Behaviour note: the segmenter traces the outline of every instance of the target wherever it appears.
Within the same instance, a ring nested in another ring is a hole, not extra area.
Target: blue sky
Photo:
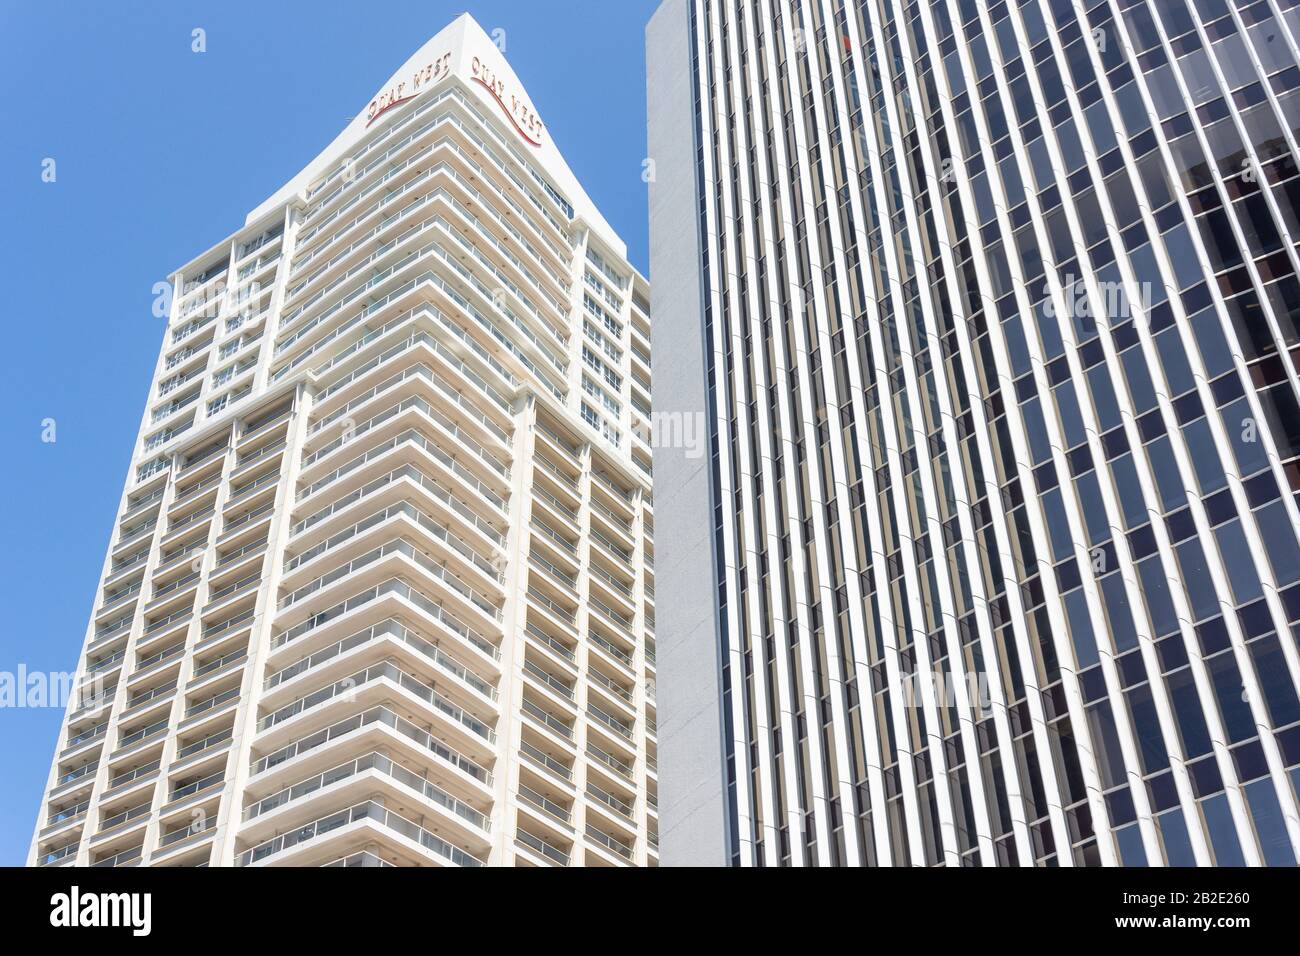
[[[0,326],[4,339],[0,352],[0,672],[68,671],[75,666],[163,330],[151,313],[154,283],[243,224],[244,215],[309,162],[424,41],[467,8],[487,31],[505,30],[506,54],[580,182],[628,246],[633,263],[646,270],[644,45],[643,28],[659,0],[473,0],[367,3],[133,0],[129,2],[5,0],[0,5],[0,112],[8,128],[0,139]],[[2,707],[0,716],[0,866],[24,862],[62,715],[55,709]],[[193,29],[206,30],[207,52],[191,52]],[[55,182],[42,182],[42,162],[55,160]],[[41,441],[45,419],[54,419],[54,442]]]

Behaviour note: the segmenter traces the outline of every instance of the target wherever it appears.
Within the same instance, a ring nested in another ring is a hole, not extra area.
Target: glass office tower
[[[662,587],[676,598],[662,610],[663,861],[746,865],[1294,865],[1300,845],[1299,517],[1300,174],[1300,5],[1293,0],[665,0],[648,29],[656,415],[702,415],[708,455],[666,445],[655,450]]]
[[[80,690],[65,719],[29,859],[37,865],[652,865],[656,862],[652,514],[644,420],[650,409],[648,286],[561,157],[539,112],[491,39],[466,14],[425,43],[307,168],[249,215],[244,225],[176,273],[169,321],[78,669]]]

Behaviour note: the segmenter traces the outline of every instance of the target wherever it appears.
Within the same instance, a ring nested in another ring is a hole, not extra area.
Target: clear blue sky
[[[644,42],[642,29],[659,0],[388,0],[372,3],[223,0],[0,0],[0,255],[0,330],[0,421],[3,431],[0,501],[0,672],[71,670],[76,662],[163,330],[151,313],[153,283],[241,226],[245,214],[310,161],[421,43],[466,9],[488,30],[505,29],[506,53],[577,177],[629,248],[634,265],[646,269]],[[62,715],[61,710],[0,707],[0,866],[24,862]],[[191,53],[191,30],[206,29],[207,53]],[[41,182],[42,160],[56,160],[56,182]],[[42,420],[55,419],[55,442],[42,442]]]

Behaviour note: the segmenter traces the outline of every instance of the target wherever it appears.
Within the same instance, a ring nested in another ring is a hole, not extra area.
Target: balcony
[[[106,818],[101,822],[99,831],[93,839],[98,840],[112,831],[124,827],[131,822],[146,818],[150,815],[152,803],[149,799],[135,806]]]
[[[545,609],[552,617],[576,630],[576,613],[560,605],[538,590],[534,585],[530,584],[527,591],[528,597],[540,607]]]
[[[91,728],[69,737],[60,755],[62,756],[103,737],[108,727],[108,721],[106,720]]]
[[[571,784],[573,780],[573,772],[571,768],[530,743],[523,741],[520,747],[520,755],[537,767],[543,768],[566,782]]]
[[[633,594],[631,586],[619,579],[609,571],[597,564],[593,563],[588,566],[592,575],[627,600],[630,604],[633,600]]]
[[[364,406],[383,394],[394,391],[398,386],[420,380],[437,389],[439,398],[454,407],[454,414],[474,422],[495,439],[501,449],[508,449],[509,434],[465,395],[464,383],[454,383],[424,361],[408,367],[380,383],[314,423],[308,433],[313,437],[323,429]],[[461,374],[469,378],[497,402],[503,412],[510,414],[510,404],[436,340],[422,334],[398,345],[397,355],[417,344],[426,345]],[[321,395],[318,401],[324,401],[339,388],[350,383],[360,373],[354,372],[341,381],[333,384]],[[367,363],[373,369],[376,363]]]
[[[431,782],[378,752],[365,755],[288,786],[246,808],[243,815],[245,822],[297,801],[334,784],[371,772],[394,780],[486,834],[490,829],[489,817]]]
[[[58,809],[51,809],[47,817],[46,825],[42,830],[42,834],[62,827],[84,818],[90,806],[90,800],[86,799],[74,805]]]
[[[597,543],[606,551],[616,558],[623,564],[631,564],[633,556],[630,550],[618,544],[593,526],[590,530],[591,539]]]
[[[413,465],[405,465],[367,483],[362,487],[336,500],[328,506],[297,522],[292,528],[291,535],[295,539],[317,524],[342,511],[357,502],[400,480],[408,479],[459,516],[469,525],[498,546],[504,546],[505,537],[494,525],[477,514],[460,500],[445,484],[425,474]]]
[[[635,740],[632,726],[607,713],[590,702],[587,709],[588,716],[603,726],[609,729],[630,742]]]
[[[368,801],[318,819],[294,830],[246,850],[236,860],[236,866],[251,866],[267,861],[334,831],[353,824],[369,823],[380,830],[400,835],[442,860],[457,866],[476,867],[485,865],[485,861],[454,846],[414,823],[389,811],[374,801]]]
[[[561,452],[563,458],[573,466],[577,467],[581,451],[581,444],[562,437],[554,430],[539,419],[536,423],[536,431],[548,438],[550,446]]]
[[[633,627],[631,619],[611,607],[593,595],[589,597],[589,604],[600,613],[602,617],[613,624],[631,640],[633,633]]]
[[[182,723],[188,722],[202,715],[218,709],[240,697],[241,688],[237,685],[227,690],[219,693],[186,708],[182,719]]]
[[[494,508],[504,513],[505,501],[500,494],[417,429],[410,429],[371,449],[311,483],[301,490],[297,500],[303,501],[374,460],[390,453],[406,445],[424,452],[462,480]]]
[[[633,860],[633,850],[631,846],[599,829],[591,824],[586,825],[585,836],[599,846],[629,861]]]
[[[88,676],[104,673],[120,664],[125,657],[125,648],[108,656],[87,662],[86,673]]]
[[[552,509],[576,525],[580,520],[577,511],[562,501],[540,484],[534,483],[532,489],[535,498],[543,501]]]
[[[210,661],[204,663],[196,667],[187,690],[192,689],[198,684],[247,660],[247,649],[242,647],[236,650]]]
[[[337,867],[358,868],[376,868],[393,867],[393,864],[367,851],[361,851],[320,866],[327,868]]]
[[[520,828],[516,833],[516,844],[525,847],[549,861],[557,865],[565,867],[569,866],[570,860],[570,855],[546,840],[524,829]]]
[[[634,782],[635,777],[632,765],[610,754],[593,743],[588,743],[586,754],[603,767],[607,768],[628,782]]]
[[[146,607],[146,611],[153,611],[163,604],[167,598],[174,595],[191,586],[196,586],[201,576],[200,572],[196,571],[189,574],[184,575],[154,590]]]
[[[576,655],[573,649],[540,629],[537,625],[530,621],[526,624],[525,631],[530,639],[539,643],[553,653],[557,655],[565,662],[570,665],[576,665]]]
[[[152,704],[172,697],[177,689],[177,683],[174,679],[154,687],[148,688],[128,697],[123,711],[123,715],[137,708],[141,708],[148,704]]]
[[[174,809],[174,805],[180,802],[216,789],[226,782],[226,775],[224,766],[219,770],[185,782],[178,782],[168,797],[168,810]]]
[[[157,854],[167,852],[194,838],[198,838],[212,835],[216,828],[216,820],[211,820],[205,827],[199,819],[192,822],[186,822],[175,828],[161,833]]]
[[[262,718],[258,723],[258,731],[265,731],[336,697],[345,696],[349,698],[361,688],[372,682],[385,679],[393,682],[431,706],[453,723],[476,737],[491,743],[495,742],[496,734],[490,727],[450,701],[432,688],[390,663],[384,662],[367,668],[304,697]]]
[[[79,838],[66,845],[39,855],[36,866],[54,866],[67,863],[76,857],[80,844]]]
[[[235,532],[241,529],[250,527],[264,519],[268,519],[274,510],[275,502],[271,501],[248,511],[234,518],[225,518],[222,530],[217,540],[218,545],[225,544],[232,540]]]
[[[92,762],[70,771],[66,772],[57,778],[54,784],[55,791],[79,781],[90,781],[99,768],[99,761]]]
[[[268,772],[293,759],[346,736],[374,726],[383,726],[415,744],[419,748],[460,771],[484,786],[491,786],[493,778],[490,771],[384,706],[379,706],[348,718],[298,740],[254,762],[251,769],[254,776]]]
[[[529,660],[525,660],[523,668],[525,674],[542,685],[547,690],[558,695],[566,701],[572,702],[576,699],[573,687],[550,674],[536,664]]]
[[[558,718],[553,716],[525,697],[521,705],[522,712],[538,722],[545,728],[565,740],[572,742],[575,738],[573,729]]]
[[[228,508],[243,501],[258,492],[276,487],[282,478],[282,473],[277,470],[273,470],[264,475],[238,487],[232,486],[230,490],[230,497],[224,502],[224,507]]]
[[[530,523],[531,528],[548,541],[576,560],[579,553],[577,544],[566,538],[557,531],[535,517]]]
[[[165,733],[170,723],[170,718],[166,717],[139,729],[122,735],[119,740],[118,752],[113,755],[115,759],[123,751],[135,745],[143,743]]]
[[[634,826],[634,808],[632,804],[611,794],[592,783],[588,781],[586,795],[593,800],[607,807]]]
[[[269,691],[302,674],[358,648],[389,638],[411,647],[426,659],[465,683],[475,691],[492,701],[497,699],[497,689],[476,675],[456,659],[395,620],[388,620],[366,629],[312,654],[267,676],[264,682],[264,689]]]
[[[393,578],[319,612],[275,637],[272,642],[272,649],[277,650],[281,647],[348,613],[391,594],[408,601],[425,615],[465,641],[492,661],[500,660],[500,649],[445,610],[442,606],[408,584],[400,578]]]
[[[629,669],[633,666],[632,656],[593,630],[588,634],[589,642]]]
[[[627,689],[602,673],[594,669],[589,669],[588,676],[591,681],[603,690],[613,695],[620,701],[631,707],[633,703],[633,695],[631,690]]]
[[[156,620],[145,619],[144,635],[156,634],[181,622],[190,620],[193,616],[193,608],[184,608],[163,618]]]
[[[565,586],[576,595],[577,589],[577,580],[575,576],[561,569],[535,551],[530,551],[528,557],[529,562],[537,569],[548,575]]]
[[[520,802],[533,808],[567,829],[572,831],[572,812],[568,809],[521,783],[518,789],[518,797]]]
[[[403,501],[376,512],[332,535],[323,542],[296,555],[286,562],[284,569],[286,576],[298,568],[331,551],[376,526],[396,518],[406,518],[456,554],[468,561],[491,580],[501,584],[502,576],[494,563],[448,528],[445,523],[440,523],[408,502]],[[491,613],[496,609],[487,601],[488,607],[484,608],[485,613]]]
[[[136,768],[117,774],[108,781],[105,793],[112,792],[156,776],[161,766],[160,761],[155,760]]]
[[[213,749],[222,744],[233,739],[233,729],[229,728],[211,734],[195,742],[179,747],[176,752],[171,769],[175,770],[177,766],[194,757]]]
[[[251,627],[255,614],[255,608],[251,608],[225,619],[205,625],[202,632],[203,638],[195,649],[210,645],[223,638],[232,635],[244,627]]]
[[[546,472],[554,478],[565,488],[572,492],[575,496],[579,495],[578,479],[566,472],[558,465],[539,452],[535,452],[534,459]],[[553,495],[545,500],[555,500]]]
[[[91,867],[119,867],[138,863],[143,856],[143,844],[117,853],[109,857],[92,862]]]

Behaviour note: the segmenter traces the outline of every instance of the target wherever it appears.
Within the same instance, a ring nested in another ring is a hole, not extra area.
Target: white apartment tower
[[[489,36],[466,14],[437,34],[404,64],[318,158],[247,217],[245,226],[175,273],[169,321],[77,672],[77,689],[61,732],[30,853],[31,865],[344,866],[657,865],[653,551],[647,420],[650,398],[648,286],[562,159],[539,112]]]

